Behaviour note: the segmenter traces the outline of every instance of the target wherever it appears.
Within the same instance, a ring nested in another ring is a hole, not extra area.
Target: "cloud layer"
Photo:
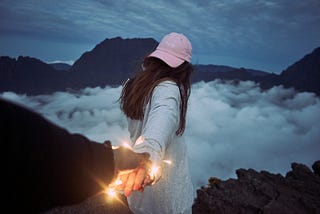
[[[2,0],[0,4],[0,55],[17,55],[21,54],[34,56],[46,61],[63,60],[76,60],[81,54],[106,38],[121,36],[125,38],[144,37],[152,37],[159,41],[164,34],[173,31],[184,32],[191,40],[194,47],[193,63],[202,63],[221,64],[239,67],[249,67],[269,71],[280,72],[287,67],[320,45],[320,30],[318,26],[320,22],[320,2],[316,0],[298,1],[280,1],[274,0],[262,1],[248,0],[240,1],[236,0],[224,1],[191,0],[137,1],[113,0],[71,1],[51,0],[47,1],[21,0],[12,1]],[[44,47],[45,51],[38,49],[33,47]]]
[[[293,90],[280,87],[275,87],[267,91],[261,91],[259,87],[252,82],[242,82],[238,84],[224,83],[216,81],[206,83],[202,82],[193,85],[188,110],[187,126],[185,134],[188,145],[191,170],[193,182],[196,187],[207,184],[207,180],[211,175],[224,179],[235,176],[235,169],[240,168],[253,168],[257,170],[268,170],[274,173],[284,173],[288,171],[292,162],[298,162],[306,164],[310,167],[313,162],[319,159],[320,141],[320,128],[318,124],[320,120],[320,100],[312,93],[297,93]],[[110,87],[100,88],[101,87],[84,89],[78,92],[57,92],[51,95],[31,96],[20,95],[10,92],[1,93],[1,97],[21,103],[42,114],[50,120],[72,132],[81,133],[91,139],[100,142],[109,139],[116,145],[129,139],[126,120],[119,107],[118,99],[121,91],[121,87],[114,88]]]

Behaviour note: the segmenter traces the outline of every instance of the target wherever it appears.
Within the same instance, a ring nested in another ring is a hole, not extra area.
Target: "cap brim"
[[[173,68],[175,68],[181,65],[184,61],[184,60],[177,57],[167,52],[163,51],[157,49],[148,56],[149,57],[154,57],[158,58],[163,61],[168,65]]]

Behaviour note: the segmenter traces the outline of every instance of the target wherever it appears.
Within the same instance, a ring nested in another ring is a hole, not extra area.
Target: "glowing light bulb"
[[[125,142],[124,144],[123,142],[123,146],[129,149],[133,149],[132,148],[129,144]]]
[[[120,147],[118,146],[112,146],[113,151],[114,149],[118,149]]]
[[[145,137],[141,136],[136,140],[135,145],[138,145],[144,143],[144,138]]]
[[[113,183],[117,186],[122,184],[123,182],[119,179],[117,180]]]
[[[110,197],[115,197],[116,196],[116,192],[114,188],[109,188],[106,190],[106,194]]]
[[[155,176],[159,168],[158,166],[152,166],[150,170],[150,176],[153,177]]]
[[[171,165],[172,163],[172,161],[170,160],[163,160],[163,162],[168,164]]]

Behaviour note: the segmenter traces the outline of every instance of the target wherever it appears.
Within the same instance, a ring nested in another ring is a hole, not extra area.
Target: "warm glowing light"
[[[132,150],[132,147],[127,143],[125,142],[121,145],[124,147]],[[119,146],[112,146],[112,149],[118,149],[121,147]]]
[[[109,188],[106,190],[106,194],[110,197],[115,197],[116,196],[116,192],[114,188]]]
[[[129,149],[132,149],[130,145],[129,144],[125,142],[124,144],[123,142],[123,146]]]
[[[122,181],[119,179],[116,180],[110,184],[109,185],[108,189],[107,187],[105,191],[105,192],[108,196],[112,198],[115,197],[116,197],[117,193],[117,189],[116,191],[115,187],[122,184]]]
[[[144,138],[145,137],[141,136],[136,140],[135,145],[143,144],[142,143],[144,142]]]
[[[163,162],[168,164],[171,165],[172,163],[172,161],[170,160],[163,160]]]
[[[118,149],[120,147],[118,146],[112,146],[113,151],[114,149]]]
[[[159,169],[159,167],[157,166],[152,166],[150,170],[150,176],[153,177],[154,177]]]
[[[117,180],[113,183],[117,186],[122,184],[123,183],[122,180],[119,179]]]

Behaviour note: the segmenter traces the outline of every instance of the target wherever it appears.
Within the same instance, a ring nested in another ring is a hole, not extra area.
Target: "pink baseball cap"
[[[181,34],[173,32],[163,37],[161,41],[154,52],[153,52],[147,57],[155,57],[160,59],[170,66],[171,67],[175,68],[181,65],[184,61],[191,62],[192,47],[191,43],[187,37],[182,34]]]

